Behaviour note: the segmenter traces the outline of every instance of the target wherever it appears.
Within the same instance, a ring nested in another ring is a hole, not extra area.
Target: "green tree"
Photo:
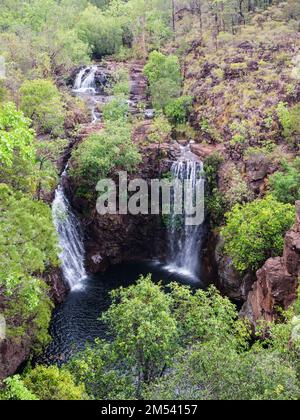
[[[188,353],[193,345],[214,340],[215,345],[220,347],[227,344],[235,352],[247,349],[249,334],[247,323],[238,319],[238,315],[235,307],[227,298],[223,298],[216,289],[212,287],[207,291],[200,290],[195,293],[189,288],[176,284],[170,284],[167,291],[159,284],[153,284],[150,275],[146,277],[141,277],[136,284],[125,289],[121,288],[112,293],[112,305],[106,313],[101,318],[109,327],[108,336],[113,338],[107,341],[97,340],[93,347],[88,347],[84,352],[80,353],[69,363],[68,367],[78,382],[84,382],[90,395],[100,399],[112,399],[121,398],[129,399],[140,397],[141,392],[151,383],[171,370],[176,363],[178,355],[185,351]]]
[[[256,270],[263,264],[266,259],[272,256],[279,256],[283,253],[284,235],[292,225],[295,219],[295,211],[292,205],[278,202],[271,195],[263,199],[258,199],[250,203],[243,205],[235,205],[231,211],[226,216],[227,224],[222,230],[222,235],[225,241],[224,252],[232,258],[234,266],[238,271],[243,272],[249,269]]]
[[[38,399],[33,393],[28,390],[24,384],[20,375],[15,375],[6,379],[4,382],[5,386],[3,391],[0,391],[0,400],[27,400],[25,401],[34,400],[38,400]]]
[[[81,40],[89,45],[92,50],[94,57],[100,58],[106,55],[116,54],[122,46],[122,40],[123,32],[119,20],[111,16],[103,14],[100,9],[93,5],[89,5],[80,16],[77,26],[78,35]]]
[[[0,178],[2,183],[5,183],[14,189],[33,194],[35,193],[36,185],[35,162],[35,157],[36,153],[34,139],[34,131],[30,128],[31,122],[22,112],[16,110],[16,106],[11,103],[5,103],[0,109]]]
[[[58,136],[63,133],[63,129],[65,114],[64,106],[60,92],[51,80],[40,80],[26,81],[22,86],[20,90],[21,94],[21,108],[25,115],[32,119],[34,125],[38,131],[51,134],[55,136]]]
[[[128,102],[125,97],[123,95],[116,97],[103,106],[103,118],[105,122],[110,122],[123,120],[125,123],[130,111],[130,110]]]
[[[283,134],[285,137],[291,144],[296,145],[297,143],[297,138],[300,133],[300,105],[295,105],[289,108],[286,103],[280,102],[277,108],[277,114],[281,124],[283,128]]]
[[[36,142],[37,154],[36,170],[37,174],[37,198],[40,199],[43,192],[47,193],[53,191],[58,183],[59,175],[57,166],[57,162],[64,152],[68,145],[68,141],[64,139],[52,139],[50,140],[40,140]]]
[[[171,55],[167,56],[157,51],[153,51],[149,56],[148,62],[144,68],[144,72],[148,79],[150,86],[150,90],[153,104],[156,109],[164,109],[169,103],[180,95],[181,89],[182,77],[178,57]]]
[[[151,385],[144,395],[144,399],[181,400],[292,400],[299,399],[299,384],[297,378],[297,372],[292,362],[285,360],[275,353],[265,350],[258,352],[250,351],[243,353],[239,353],[228,343],[209,341],[203,344],[198,344],[179,356],[172,372]]]

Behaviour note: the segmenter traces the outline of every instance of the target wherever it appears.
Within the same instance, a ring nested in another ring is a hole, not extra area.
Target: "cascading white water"
[[[52,212],[54,224],[59,236],[59,243],[61,250],[59,257],[61,262],[61,266],[64,278],[70,289],[74,289],[86,276],[86,272],[84,266],[84,248],[80,230],[80,226],[78,221],[71,209],[70,204],[66,196],[62,185],[59,185],[55,193],[55,198],[52,205]]]
[[[91,67],[83,68],[78,74],[76,77],[73,89],[75,92],[82,93],[91,93],[95,94],[96,92],[95,76],[97,71],[97,66],[93,66]]]
[[[101,107],[103,98],[102,98],[97,89],[96,82],[96,74],[99,70],[99,67],[95,65],[91,67],[86,67],[80,70],[76,77],[73,88],[74,95],[75,94],[82,97],[87,104],[91,111],[92,123],[96,123],[100,120],[101,116],[99,112],[99,104]],[[100,87],[102,83],[102,88],[106,83],[106,74],[100,74]],[[102,81],[101,79],[102,75]]]
[[[184,274],[188,276],[197,278],[199,271],[199,256],[203,234],[203,225],[199,225],[191,226],[187,224],[187,218],[190,217],[185,211],[183,215],[174,214],[174,210],[170,217],[169,224],[169,248],[168,264],[167,268],[171,271],[175,271]],[[192,203],[195,197],[196,191],[196,185],[199,180],[204,184],[203,163],[190,151],[190,145],[181,148],[181,158],[173,164],[171,170],[173,178],[185,182],[185,200]]]

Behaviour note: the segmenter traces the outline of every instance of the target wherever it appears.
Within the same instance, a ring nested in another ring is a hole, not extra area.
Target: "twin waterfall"
[[[87,275],[84,266],[84,261],[85,255],[83,242],[80,225],[71,207],[64,190],[64,184],[63,180],[66,175],[66,170],[63,172],[60,184],[56,191],[52,207],[53,220],[59,236],[59,243],[61,250],[59,257],[61,261],[61,265],[64,278],[71,290],[83,284],[82,281]],[[168,271],[178,273],[191,278],[197,279],[199,274],[199,255],[203,233],[203,226],[188,226],[186,223],[187,214],[179,215],[171,214],[169,222],[169,242],[170,246],[168,258]],[[172,169],[173,177],[182,180],[186,180],[190,194],[187,200],[194,200],[194,195],[196,186],[196,182],[200,179],[204,184],[203,169],[203,165],[190,150],[190,145],[181,148],[181,157],[173,164]],[[82,97],[90,107],[92,114],[92,123],[100,119],[96,111],[100,101],[105,101],[97,91],[95,78],[98,67],[93,66],[81,69],[76,78],[73,89],[74,94]]]

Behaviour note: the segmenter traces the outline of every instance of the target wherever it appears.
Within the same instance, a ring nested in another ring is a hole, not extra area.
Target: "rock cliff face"
[[[300,270],[300,200],[296,204],[296,223],[290,231],[286,234],[284,252],[283,257],[272,258],[266,261],[263,267],[257,271],[256,276],[257,280],[249,294],[247,300],[242,309],[241,315],[250,319],[255,326],[259,319],[263,319],[267,321],[271,321],[275,319],[277,314],[276,307],[280,307],[286,309],[294,302],[297,296],[297,290],[299,282]]]
[[[73,207],[80,217],[84,231],[86,254],[86,265],[89,272],[95,273],[106,269],[109,265],[127,261],[159,257],[163,257],[167,247],[167,242],[166,228],[163,224],[160,215],[112,215],[108,214],[101,217],[97,212],[96,207],[96,202],[86,203],[82,200],[76,197],[76,185],[72,184],[72,178],[70,181],[70,196]],[[167,143],[164,143],[158,149],[157,145],[149,145],[143,148],[142,152],[143,160],[133,177],[143,179],[147,181],[149,186],[151,179],[159,178],[169,171],[178,151],[178,146]]]

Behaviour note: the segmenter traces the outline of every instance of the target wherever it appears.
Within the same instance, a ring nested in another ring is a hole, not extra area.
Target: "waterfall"
[[[81,235],[79,222],[73,212],[72,212],[70,204],[65,194],[62,184],[60,184],[55,193],[55,198],[52,205],[52,212],[54,224],[59,236],[59,244],[61,251],[59,257],[64,278],[64,279],[71,289],[78,285],[86,276],[86,272],[84,266],[84,247]]]
[[[203,233],[203,225],[199,225],[191,226],[186,223],[189,216],[184,210],[182,215],[175,214],[173,209],[169,221],[168,228],[169,242],[168,269],[192,277],[197,278],[200,270],[199,257],[202,243]],[[173,164],[171,169],[172,177],[186,183],[185,191],[187,201],[192,203],[195,197],[196,191],[196,185],[199,180],[204,184],[203,164],[190,150],[190,145],[181,148],[181,158]]]
[[[75,92],[82,93],[90,93],[95,94],[96,92],[96,88],[95,77],[97,70],[97,66],[92,66],[94,67],[88,67],[81,69],[77,76],[76,77],[73,89]]]

